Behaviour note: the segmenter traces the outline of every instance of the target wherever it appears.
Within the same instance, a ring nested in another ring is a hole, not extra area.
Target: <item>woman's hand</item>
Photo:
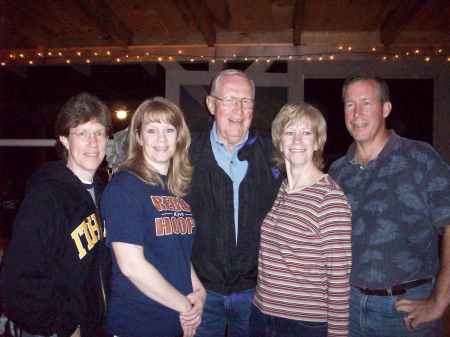
[[[204,304],[206,299],[206,293],[203,287],[198,289],[186,296],[189,302],[191,303],[192,307],[189,311],[181,313],[180,317],[182,324],[187,324],[195,327],[196,329],[200,325],[203,311]]]

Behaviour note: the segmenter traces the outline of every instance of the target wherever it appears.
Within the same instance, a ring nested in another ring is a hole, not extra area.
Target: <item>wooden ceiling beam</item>
[[[208,8],[210,9],[209,11],[213,17],[216,24],[223,28],[228,28],[231,20],[231,15],[228,3],[227,1],[206,0]]]
[[[214,46],[216,42],[216,31],[213,18],[206,4],[205,0],[174,0],[175,4],[183,17],[188,23],[192,23],[201,33],[208,47]]]
[[[382,44],[386,47],[390,46],[395,40],[401,32],[404,27],[408,24],[426,3],[426,1],[420,0],[400,0],[387,12],[384,20],[380,28],[380,40]]]
[[[105,39],[109,39],[121,46],[127,46],[131,44],[133,35],[122,21],[110,7],[107,1],[103,0],[77,0],[78,4],[87,17],[93,21],[101,33],[105,35]]]
[[[447,13],[449,13],[450,11],[450,2],[447,0],[433,0],[429,2],[432,8],[433,16],[434,17],[440,17],[444,16],[445,17],[438,26],[438,30],[441,31],[445,32],[450,33],[450,26],[448,23],[448,18]]]
[[[5,38],[8,38],[6,34],[14,34],[17,36],[12,40],[22,40],[22,44],[25,48],[48,47],[54,39],[57,33],[40,21],[34,13],[33,8],[34,3],[27,1],[25,3],[21,3],[14,1],[5,1],[2,7],[2,20],[1,34],[5,34]],[[1,40],[2,45],[6,45],[7,41]]]
[[[305,10],[306,0],[296,0],[294,7],[293,20],[293,45],[296,46],[300,46],[302,41],[302,35],[304,27],[305,17]]]

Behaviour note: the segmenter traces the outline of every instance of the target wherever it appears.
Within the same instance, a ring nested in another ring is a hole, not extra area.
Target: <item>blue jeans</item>
[[[328,331],[328,326],[327,322],[316,322],[300,321],[267,315],[261,312],[254,304],[253,306],[250,318],[250,332],[249,337],[327,337]]]
[[[406,313],[398,312],[395,307],[395,302],[399,299],[403,298],[410,299],[424,299],[429,297],[435,284],[431,282],[408,290],[405,294],[397,296],[371,296],[363,294],[357,288],[352,287],[351,291],[350,306],[350,322],[349,327],[350,333],[350,337],[442,337],[442,321],[436,321],[422,325],[413,330],[408,330],[405,325],[403,319]]]
[[[227,326],[229,337],[248,337],[248,326],[251,308],[255,290],[256,289],[252,288],[241,292],[232,293],[228,295],[225,295],[208,290],[201,323],[196,332],[195,337],[223,337]]]

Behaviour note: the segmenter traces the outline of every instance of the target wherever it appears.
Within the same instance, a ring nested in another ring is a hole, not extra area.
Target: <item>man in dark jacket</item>
[[[58,147],[64,160],[50,163],[33,175],[28,185],[26,195],[14,223],[12,239],[7,250],[1,275],[0,291],[6,315],[19,336],[89,337],[98,335],[106,305],[105,288],[105,274],[108,264],[107,256],[103,242],[104,234],[96,206],[100,191],[95,174],[104,157],[107,137],[111,124],[109,109],[97,98],[85,92],[70,99],[62,108],[58,115],[55,127]]]
[[[207,290],[207,296],[202,321],[196,333],[196,337],[223,337],[227,328],[229,337],[248,337],[248,322],[256,283],[257,269],[257,251],[259,246],[260,226],[266,212],[270,209],[281,180],[277,171],[272,170],[271,159],[272,145],[269,141],[249,132],[253,114],[255,89],[254,84],[243,72],[229,69],[221,72],[212,82],[211,93],[207,98],[207,106],[215,121],[210,132],[193,136],[190,152],[194,170],[190,200],[196,224],[196,236],[194,241],[192,261],[200,279]]]

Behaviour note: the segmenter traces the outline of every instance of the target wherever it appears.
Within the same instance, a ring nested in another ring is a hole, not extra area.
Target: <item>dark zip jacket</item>
[[[217,163],[212,150],[209,133],[193,134],[190,153],[194,171],[191,190],[188,198],[191,204],[196,225],[196,235],[194,239],[192,261],[198,275],[206,289],[225,294],[246,290],[256,286],[258,254],[261,222],[271,207],[282,180],[278,170],[272,165],[272,145],[269,139],[250,134],[248,140],[238,154],[239,159],[248,161],[248,170],[239,188],[239,229],[237,246],[235,241],[233,191],[232,181]]]
[[[104,235],[100,219],[91,196],[79,179],[61,162],[50,162],[34,175],[28,185],[26,194],[13,226],[13,235],[5,256],[0,278],[0,290],[4,309],[8,318],[20,328],[30,333],[48,336],[57,333],[59,337],[70,336],[79,325],[82,337],[96,337],[106,308],[105,296],[102,276],[107,277],[109,266],[109,257],[104,244]],[[96,196],[100,194],[100,187],[97,180],[95,184]]]

